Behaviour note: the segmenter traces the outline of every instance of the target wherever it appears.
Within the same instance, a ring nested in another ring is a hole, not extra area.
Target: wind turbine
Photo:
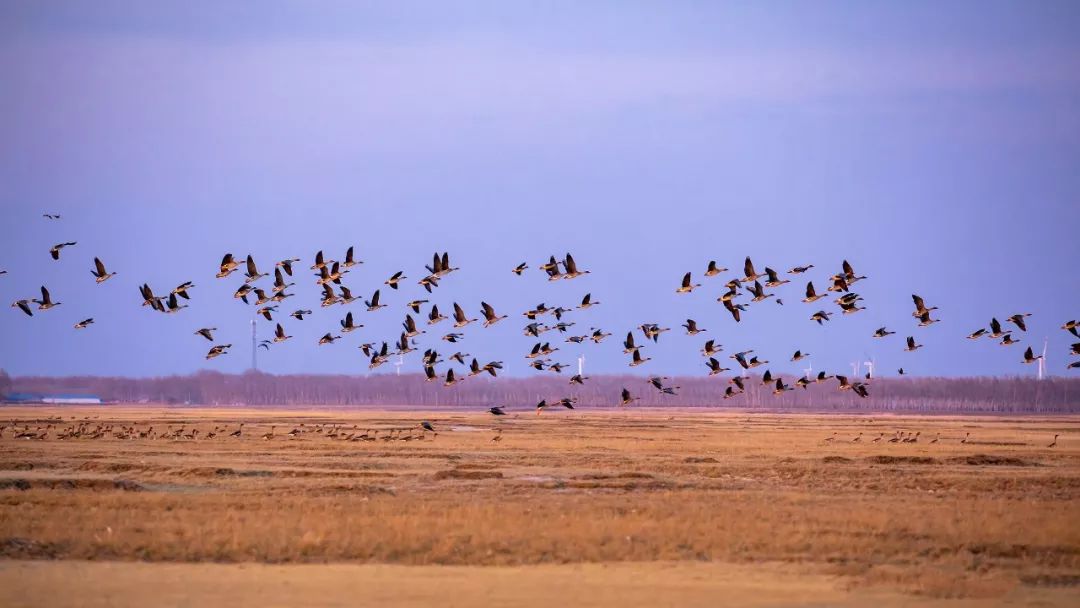
[[[583,370],[585,359],[584,353],[577,358],[578,366],[578,374],[579,376],[583,375]]]
[[[1045,369],[1046,355],[1047,350],[1048,338],[1044,338],[1044,345],[1041,358],[1038,359],[1038,380],[1044,380]]]
[[[399,354],[397,360],[394,364],[396,371],[396,375],[400,377],[400,369],[404,362],[403,355]]]

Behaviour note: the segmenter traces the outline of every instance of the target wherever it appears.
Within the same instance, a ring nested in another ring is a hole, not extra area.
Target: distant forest
[[[468,378],[453,387],[444,387],[441,380],[427,383],[421,374],[353,376],[347,375],[272,375],[255,372],[233,375],[204,371],[191,375],[148,378],[94,377],[10,377],[0,369],[0,394],[15,392],[53,392],[90,393],[114,402],[213,405],[287,406],[402,406],[467,408],[492,406],[531,407],[542,399],[578,398],[578,407],[617,407],[623,387],[640,399],[631,406],[744,408],[821,411],[866,411],[992,413],[1024,412],[1047,413],[1080,412],[1080,379],[1052,377],[1042,381],[1020,377],[916,378],[883,378],[870,381],[868,398],[861,398],[849,391],[839,391],[835,380],[774,396],[771,386],[763,386],[759,375],[747,377],[745,393],[725,400],[722,393],[729,384],[727,377],[677,377],[665,380],[665,386],[679,386],[677,395],[663,395],[650,385],[645,376],[607,375],[590,377],[583,386],[570,386],[567,375],[529,378],[492,378],[486,375]]]

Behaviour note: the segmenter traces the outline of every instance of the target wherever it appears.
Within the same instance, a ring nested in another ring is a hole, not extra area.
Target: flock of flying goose
[[[295,294],[289,292],[299,258],[277,260],[271,272],[262,272],[252,254],[242,259],[226,252],[215,276],[223,280],[242,270],[243,280],[233,297],[255,308],[255,314],[275,323],[273,339],[263,340],[259,346],[267,349],[291,339],[282,323],[274,319],[283,303]],[[412,314],[420,315],[427,304],[427,326],[431,327],[448,320],[453,330],[461,330],[476,322],[487,328],[508,318],[484,300],[480,304],[480,318],[470,318],[461,305],[453,301],[451,318],[445,315],[429,299],[413,299],[404,304],[407,309],[398,339],[359,344],[372,370],[384,364],[394,355],[404,355],[418,350],[417,339],[423,333]],[[578,305],[567,308],[542,303],[523,313],[528,321],[522,332],[536,341],[525,357],[534,370],[561,373],[567,365],[551,359],[559,348],[542,336],[549,331],[566,334],[576,324],[563,317],[601,304],[587,292]],[[323,308],[348,306],[360,301],[368,313],[389,307],[381,300],[381,288],[375,289],[369,299],[356,296],[342,281],[361,261],[356,258],[353,246],[347,249],[342,261],[329,259],[319,250],[310,266]],[[773,291],[792,281],[768,266],[760,274],[749,256],[745,258],[742,275],[729,279],[717,301],[738,323],[753,305],[771,299],[782,306],[783,300]],[[852,315],[864,310],[863,297],[852,288],[867,277],[858,275],[846,259],[838,272],[827,279],[826,293],[819,293],[812,280],[807,282],[801,303],[812,304],[833,293],[838,311],[818,310],[807,318],[821,325],[832,321],[833,315]],[[451,387],[467,378],[485,373],[495,377],[503,367],[501,360],[483,363],[458,350],[446,358],[465,368],[458,372],[452,367],[440,374],[435,367],[444,361],[435,347],[423,351],[422,364],[426,379]],[[815,376],[805,375],[789,384],[765,369],[760,382],[773,388],[774,395],[835,379],[839,390],[850,390],[861,397],[869,396],[870,375],[860,379],[820,372]],[[195,283],[189,280],[165,292],[155,292],[147,281],[139,286],[140,305],[162,314],[175,314],[187,308]],[[641,366],[652,359],[642,353],[649,341],[656,343],[671,328],[645,322],[638,327],[644,344],[637,344],[634,331],[628,331],[622,345],[630,367]],[[425,275],[415,282],[430,295],[459,268],[452,266],[449,252],[435,253]],[[573,280],[591,273],[581,269],[569,252],[560,260],[553,255],[537,267],[550,281]],[[28,316],[60,306],[45,285],[40,287],[40,298],[17,299],[11,306]],[[980,328],[966,336],[970,339],[991,338],[1006,346],[1021,342],[995,317],[988,328]],[[338,322],[341,332],[329,331],[318,340],[319,345],[333,344],[349,333],[364,327],[349,310]],[[701,351],[710,376],[730,371],[717,357],[723,348],[710,338]],[[916,327],[926,327],[940,321],[932,316],[938,307],[928,306],[921,296],[912,294]],[[227,354],[232,344],[215,342],[215,327],[204,327],[192,332],[212,343],[204,358],[208,360]],[[729,356],[743,371],[769,364],[750,349]],[[565,337],[566,344],[600,343],[611,334],[593,326],[587,333]],[[91,274],[99,285],[116,276],[99,257],[94,258]],[[676,294],[689,294],[703,285],[693,281],[693,272],[686,272],[675,289]],[[725,399],[744,393],[746,377],[734,375],[724,393]],[[652,376],[647,382],[662,394],[676,395],[679,387],[666,385],[667,377]],[[550,407],[574,408],[575,397],[540,401],[536,413]],[[382,284],[397,292],[408,277],[398,270]],[[75,241],[58,243],[48,250],[52,259],[59,262],[65,249],[78,245]],[[1017,313],[1004,319],[1018,330],[1025,333],[1027,313]],[[709,279],[729,271],[711,260],[702,274]],[[447,331],[440,339],[454,345],[466,339],[462,331]],[[706,331],[692,318],[681,325],[691,337]],[[913,335],[906,336],[904,352],[912,352],[923,347]],[[298,322],[315,313],[299,307],[287,315]],[[790,268],[786,274],[795,278],[815,267],[809,264]],[[1061,327],[1080,338],[1080,322],[1072,319]],[[1043,358],[1028,347],[1020,361],[1029,364]],[[623,388],[618,403],[628,405],[639,399]],[[897,333],[881,326],[872,336],[882,340]],[[575,373],[568,382],[572,385],[583,385],[589,378]],[[74,328],[82,331],[95,322],[91,317],[75,323]],[[524,261],[510,271],[521,277],[529,267]],[[796,349],[789,361],[798,361],[810,355]],[[1072,344],[1070,355],[1080,355],[1080,342]],[[60,220],[59,214],[43,214],[47,220]],[[1067,364],[1070,370],[1080,368],[1079,360]]]

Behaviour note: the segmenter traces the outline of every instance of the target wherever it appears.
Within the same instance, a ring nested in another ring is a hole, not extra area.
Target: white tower
[[[579,356],[577,360],[578,364],[578,375],[583,375],[583,370],[585,359],[585,358],[584,354],[583,354]]]

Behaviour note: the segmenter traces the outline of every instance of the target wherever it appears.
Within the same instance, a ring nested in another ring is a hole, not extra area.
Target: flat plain
[[[440,605],[531,606],[561,601],[586,606],[837,605],[1070,606],[1080,601],[1080,417],[925,417],[882,415],[812,415],[694,409],[521,412],[498,418],[486,413],[165,408],[96,407],[0,409],[0,459],[0,605]],[[437,434],[416,426],[429,420]]]

